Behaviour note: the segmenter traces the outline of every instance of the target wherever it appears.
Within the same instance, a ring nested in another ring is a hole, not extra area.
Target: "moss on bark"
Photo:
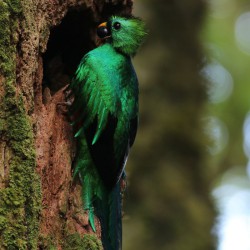
[[[60,242],[61,245],[63,250],[103,250],[102,244],[101,242],[95,235],[91,234],[86,234],[82,237],[77,233],[73,233],[75,234],[69,234],[64,238],[63,242]],[[57,249],[56,245],[58,244],[54,241],[53,237],[49,237],[41,238],[41,236],[39,240],[40,242],[39,249],[48,250],[55,250]]]
[[[70,185],[71,171],[71,140],[64,134],[69,134],[68,125],[61,116],[54,111],[55,99],[46,106],[42,102],[42,86],[44,75],[42,55],[46,50],[51,28],[60,24],[66,13],[76,9],[81,9],[87,15],[91,16],[89,25],[93,25],[97,17],[101,19],[102,15],[106,15],[111,11],[125,11],[130,12],[131,8],[130,1],[97,1],[98,7],[88,1],[44,1],[40,4],[31,0],[0,0],[0,249],[62,249],[103,249],[99,238],[101,234],[100,230],[96,235],[90,235],[91,231],[87,228],[83,219],[79,222],[72,215],[76,206],[81,206],[81,202],[77,202],[72,205],[69,195],[72,190]],[[50,136],[45,141],[43,129],[45,125],[48,129],[45,134]],[[47,110],[54,112],[54,116],[48,117]],[[60,128],[61,133],[53,133],[55,128]],[[38,160],[41,155],[47,159],[42,162]],[[68,155],[63,163],[61,154]],[[41,183],[42,180],[43,208],[42,210]],[[57,120],[57,127],[49,126]],[[64,215],[59,214],[63,206]],[[40,134],[42,140],[37,140]],[[50,209],[45,209],[47,204]],[[57,98],[55,94],[52,98]],[[59,144],[64,146],[59,148]]]
[[[96,250],[102,250],[103,248],[100,240],[95,237],[97,236],[89,234],[84,235],[84,237],[81,237],[77,234],[72,234],[67,236],[63,245],[63,249],[66,250],[89,250],[87,249]]]
[[[40,181],[35,171],[36,166],[33,133],[31,123],[24,107],[22,94],[17,93],[16,82],[16,39],[15,34],[17,33],[18,17],[21,13],[21,6],[19,1],[0,1],[0,70],[3,77],[3,92],[2,101],[0,105],[1,133],[2,141],[5,141],[7,149],[9,153],[8,162],[4,162],[8,168],[8,175],[5,176],[5,188],[0,190],[0,249],[36,249],[37,244],[38,218],[41,203],[40,186]]]

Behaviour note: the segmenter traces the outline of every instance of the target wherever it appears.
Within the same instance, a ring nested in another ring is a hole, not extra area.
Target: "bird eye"
[[[113,27],[115,30],[119,30],[121,28],[121,24],[119,22],[115,22],[113,25]]]

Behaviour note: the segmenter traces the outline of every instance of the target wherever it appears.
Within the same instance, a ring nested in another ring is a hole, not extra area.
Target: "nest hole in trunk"
[[[87,52],[95,47],[94,38],[94,32],[96,25],[92,13],[89,9],[71,9],[65,16],[60,24],[51,29],[46,51],[43,56],[43,89],[49,88],[52,95],[60,89],[70,83],[71,79],[74,74],[81,59]]]

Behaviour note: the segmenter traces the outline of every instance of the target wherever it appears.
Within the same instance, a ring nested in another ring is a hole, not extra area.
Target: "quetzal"
[[[101,223],[102,233],[102,239],[105,250],[116,250],[121,249],[121,234],[122,230],[121,219],[121,201],[122,203],[120,179],[125,177],[124,169],[130,148],[133,144],[135,139],[137,129],[138,117],[138,82],[136,74],[131,61],[131,56],[135,55],[136,51],[142,43],[146,34],[144,22],[137,18],[133,17],[123,17],[113,16],[106,22],[99,25],[97,29],[97,35],[106,42],[103,45],[90,51],[82,58],[74,77],[69,87],[74,96],[74,100],[70,109],[77,142],[74,164],[74,176],[79,176],[82,184],[82,194],[84,209],[88,211],[89,222],[94,232],[95,231],[94,214],[98,217]]]

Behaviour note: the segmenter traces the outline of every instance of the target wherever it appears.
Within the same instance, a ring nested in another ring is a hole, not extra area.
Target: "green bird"
[[[138,82],[136,74],[131,61],[131,56],[135,55],[138,49],[144,40],[146,33],[144,21],[134,17],[127,17],[113,16],[106,22],[98,26],[97,31],[97,35],[106,42],[103,45],[90,51],[82,58],[74,77],[69,87],[74,96],[74,100],[70,109],[77,143],[76,150],[76,155],[74,161],[74,177],[79,176],[82,184],[82,196],[84,207],[88,212],[89,222],[93,230],[96,231],[94,220],[94,214],[100,219],[102,233],[102,240],[105,250],[114,250],[121,249],[122,242],[121,241],[122,225],[121,221],[122,213],[122,192],[121,183],[125,178],[125,166],[129,151],[134,142],[136,134],[138,121]]]

